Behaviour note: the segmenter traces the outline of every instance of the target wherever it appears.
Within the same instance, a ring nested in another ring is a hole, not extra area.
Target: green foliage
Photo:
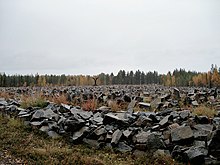
[[[211,85],[218,86],[220,85],[220,73],[217,67],[213,65],[210,71],[206,73],[200,73],[193,71],[187,71],[184,69],[176,69],[172,72],[169,71],[167,74],[160,74],[156,71],[150,71],[146,72],[138,70],[134,72],[135,71],[130,71],[126,72],[125,70],[120,70],[115,76],[112,72],[109,76],[109,74],[102,73],[98,75],[96,75],[97,79],[97,85],[114,85],[118,84],[125,85],[132,85],[155,84],[162,84],[168,86],[193,86],[191,85],[202,86],[209,85],[211,88]],[[39,74],[33,75],[7,75],[4,73],[0,73],[0,87],[9,87],[14,86],[12,87],[29,86],[46,86],[51,85],[49,86],[61,85],[59,86],[68,85],[74,85],[78,86],[83,85],[94,85],[94,80],[93,82],[94,77],[87,75],[88,76],[82,75],[69,75],[67,76],[63,74],[61,75],[37,75]]]

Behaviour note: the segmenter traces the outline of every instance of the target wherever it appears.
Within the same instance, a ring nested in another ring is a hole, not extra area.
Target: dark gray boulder
[[[186,154],[190,163],[190,164],[195,165],[199,165],[204,164],[205,160],[204,158],[205,158],[206,155],[207,157],[208,151],[205,147],[196,147],[192,146],[189,150],[185,151]]]

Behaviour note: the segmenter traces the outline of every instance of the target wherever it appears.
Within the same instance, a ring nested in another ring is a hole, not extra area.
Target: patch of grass
[[[0,98],[5,98],[7,100],[14,97],[12,96],[14,95],[11,95],[7,92],[0,92]]]
[[[33,129],[29,126],[24,125],[23,122],[17,119],[10,119],[0,116],[0,151],[5,151],[15,159],[18,160],[24,164],[71,164],[100,165],[132,165],[151,164],[157,162],[157,164],[173,164],[173,160],[170,158],[163,158],[165,157],[151,159],[153,157],[144,157],[136,158],[130,154],[117,154],[110,151],[106,149],[100,150],[93,149],[88,147],[84,145],[75,145],[73,146],[63,139],[52,139],[48,137],[42,136],[42,133],[39,133],[39,130]]]
[[[207,107],[208,106],[202,105],[198,107],[192,109],[192,113],[195,115],[202,116],[206,116],[210,118],[213,118],[217,113],[215,109]]]
[[[50,97],[47,99],[50,100],[50,101],[60,105],[61,103],[65,104],[69,104],[69,103],[66,96],[63,94],[61,95]]]
[[[48,103],[47,102],[45,98],[41,96],[36,94],[37,95],[31,96],[24,96],[24,94],[21,98],[21,107],[25,109],[25,108],[32,107],[38,107],[42,108],[46,107]]]
[[[84,101],[81,106],[83,110],[88,111],[93,111],[97,109],[97,100],[93,99],[89,99],[89,100]]]
[[[108,105],[111,109],[113,112],[121,111],[122,109],[120,105],[120,104],[117,103],[117,101],[110,101],[109,100]]]

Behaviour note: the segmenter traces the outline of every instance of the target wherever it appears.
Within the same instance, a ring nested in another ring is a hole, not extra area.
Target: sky
[[[187,70],[203,72],[208,71],[213,63],[220,66],[220,0],[102,0],[13,0],[0,0],[0,72],[4,72],[7,74],[47,74],[96,75],[102,73],[116,73],[120,70],[132,71],[140,70],[145,72],[157,70],[160,73],[166,73],[172,71],[176,68],[182,68]]]

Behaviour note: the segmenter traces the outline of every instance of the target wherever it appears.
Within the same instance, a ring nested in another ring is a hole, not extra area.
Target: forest
[[[102,73],[98,75],[94,76],[86,75],[64,75],[66,74],[58,75],[41,75],[37,74],[33,75],[34,74],[28,75],[8,75],[5,73],[0,73],[0,87],[11,87],[42,86],[40,87],[47,86],[79,86],[94,85],[94,79],[98,80],[97,81],[97,85],[137,85],[154,84],[158,84],[166,86],[185,86],[208,87],[216,87],[220,86],[220,70],[217,66],[212,64],[210,70],[206,72],[187,71],[184,69],[176,69],[172,72],[169,71],[167,74],[160,74],[156,71],[152,71],[146,72],[138,70],[136,71],[130,71],[120,70],[115,76],[113,73],[109,74]]]

